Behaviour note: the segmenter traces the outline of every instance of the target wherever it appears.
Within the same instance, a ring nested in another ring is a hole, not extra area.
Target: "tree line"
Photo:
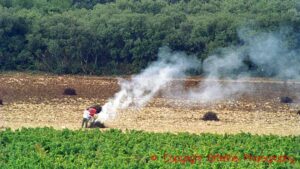
[[[87,74],[128,74],[135,73],[146,67],[148,63],[156,59],[159,47],[167,46],[174,50],[179,50],[195,55],[200,59],[204,59],[218,47],[223,47],[242,43],[238,36],[239,28],[246,26],[258,31],[276,30],[283,25],[288,26],[296,31],[300,29],[300,4],[295,0],[199,0],[0,0],[0,70],[30,70],[56,73]]]

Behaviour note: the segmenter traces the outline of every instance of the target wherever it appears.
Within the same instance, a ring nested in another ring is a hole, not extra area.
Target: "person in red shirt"
[[[90,128],[94,127],[94,125],[96,118],[97,110],[95,108],[91,107],[92,108],[89,108],[90,115],[92,119],[90,126]]]
[[[97,111],[95,108],[89,108],[88,111],[89,111],[89,115],[92,117],[94,117]]]
[[[92,121],[90,127],[93,127],[93,125],[96,119],[96,115],[101,112],[102,108],[101,106],[96,106],[98,107],[93,106],[88,108],[83,112],[83,116],[82,127],[88,128],[86,127],[88,127],[88,123],[91,119]]]

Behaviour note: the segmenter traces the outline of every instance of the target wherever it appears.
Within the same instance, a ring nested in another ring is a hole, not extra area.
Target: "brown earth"
[[[268,79],[254,78],[250,80],[240,81],[229,81],[223,80],[222,83],[240,83],[247,84],[247,89],[252,92],[240,94],[225,100],[217,102],[203,103],[196,100],[190,100],[185,98],[167,97],[161,93],[156,96],[145,108],[130,108],[120,112],[116,119],[105,124],[110,128],[131,129],[161,132],[183,132],[200,133],[204,132],[217,133],[231,133],[248,132],[256,134],[300,135],[300,117],[297,113],[300,109],[300,103],[296,96],[300,96],[300,83],[295,81],[284,82]],[[5,74],[0,74],[0,97],[3,101],[3,106],[0,105],[0,128],[5,128],[9,127],[15,129],[23,127],[37,127],[50,126],[59,129],[65,128],[76,129],[80,128],[82,117],[82,111],[88,106],[97,103],[102,105],[119,90],[117,82],[117,78],[109,77],[83,76],[34,75],[22,73],[7,73]],[[167,90],[176,89],[179,83],[184,83],[184,89],[189,89],[195,87],[204,80],[199,77],[194,77],[187,80],[176,79],[169,85]],[[209,111],[216,112],[220,121],[205,121],[201,120],[202,116]],[[68,87],[76,89],[77,96],[67,96],[63,95],[63,90]],[[294,99],[295,103],[289,104],[280,103],[280,96],[288,96]],[[211,83],[216,83],[212,79]]]

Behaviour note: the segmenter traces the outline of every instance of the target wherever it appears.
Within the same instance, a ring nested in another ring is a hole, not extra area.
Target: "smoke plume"
[[[240,52],[234,51],[225,51],[226,55],[222,57],[217,55],[209,56],[203,63],[203,70],[206,76],[199,86],[195,88],[190,89],[187,93],[188,94],[187,98],[200,101],[199,102],[205,103],[207,102],[221,100],[228,97],[233,97],[237,92],[244,91],[246,87],[244,83],[230,83],[225,82],[235,79],[241,80],[242,79],[246,79],[247,75],[243,73],[234,75],[237,70],[244,66],[243,60]],[[235,77],[230,77],[233,76]]]
[[[289,79],[299,79],[300,67],[300,60],[298,47],[287,40],[288,35],[296,35],[291,32],[284,29],[277,32],[268,32],[260,33],[245,29],[240,29],[239,34],[240,39],[243,43],[243,45],[219,49],[219,54],[213,55],[204,60],[203,65],[203,69],[205,76],[204,80],[198,87],[191,89],[187,92],[187,98],[197,100],[200,102],[205,102],[222,100],[234,97],[247,92],[255,92],[245,83],[241,83],[252,77],[270,77],[285,81]],[[291,49],[290,46],[296,46],[296,48]],[[225,81],[231,81],[228,83]]]
[[[119,92],[115,94],[114,98],[110,99],[103,107],[103,112],[99,116],[98,120],[102,122],[106,121],[107,119],[114,118],[117,114],[118,110],[128,108],[129,106],[142,107],[152,99],[158,91],[164,88],[172,79],[177,78],[184,78],[186,75],[186,71],[191,69],[195,69],[199,64],[195,57],[188,56],[182,52],[173,52],[168,48],[164,47],[159,50],[158,60],[149,65],[148,67],[139,74],[133,76],[130,80],[120,79],[119,82],[120,88],[121,88]]]
[[[119,83],[121,90],[103,106],[103,111],[97,120],[103,122],[110,118],[114,118],[117,114],[118,110],[125,109],[131,106],[142,107],[146,104],[161,90],[165,88],[167,84],[175,78],[185,79],[187,71],[202,68],[204,75],[204,80],[196,87],[186,90],[182,86],[179,91],[166,90],[172,93],[163,93],[178,98],[184,98],[205,102],[215,101],[227,99],[246,92],[251,92],[245,83],[238,83],[254,76],[263,76],[277,78],[286,80],[289,79],[298,79],[300,71],[300,61],[298,45],[291,45],[291,41],[287,42],[285,37],[292,34],[288,31],[268,32],[260,33],[242,28],[239,33],[241,43],[237,46],[233,46],[225,48],[220,48],[217,53],[208,57],[201,62],[194,57],[188,56],[182,52],[172,52],[167,48],[160,48],[158,56],[158,60],[151,64],[139,74],[134,76],[129,80],[120,79]],[[227,83],[225,82],[234,80],[235,83]],[[294,46],[294,48],[289,47]]]

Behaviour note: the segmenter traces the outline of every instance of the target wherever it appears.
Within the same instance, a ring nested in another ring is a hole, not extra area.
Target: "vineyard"
[[[206,134],[196,135],[185,133],[176,134],[166,133],[152,133],[137,131],[129,131],[123,132],[119,130],[113,129],[107,131],[91,130],[80,130],[74,131],[66,129],[62,130],[56,130],[52,128],[43,128],[23,129],[14,131],[8,130],[0,132],[0,162],[1,168],[43,168],[160,168],[226,168],[300,168],[300,136],[281,137],[272,135],[266,136],[260,136],[243,133],[235,135],[222,135]]]

